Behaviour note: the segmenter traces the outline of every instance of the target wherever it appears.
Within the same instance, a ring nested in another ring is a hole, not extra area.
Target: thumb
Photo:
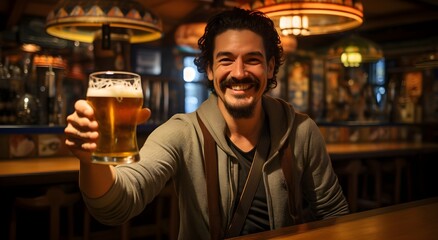
[[[140,110],[137,117],[137,124],[140,124],[145,122],[150,118],[151,114],[151,112],[149,108],[144,108]]]

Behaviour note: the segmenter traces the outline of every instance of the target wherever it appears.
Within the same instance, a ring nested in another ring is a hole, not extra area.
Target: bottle
[[[55,73],[53,70],[52,65],[49,65],[47,70],[45,73],[45,85],[47,88],[47,105],[48,123],[49,125],[53,125],[57,123],[56,116],[55,108],[56,104],[56,82]]]
[[[18,98],[16,105],[16,113],[17,119],[16,123],[20,125],[33,125],[38,124],[39,114],[38,108],[39,110],[39,108],[37,100],[34,96],[26,92],[22,96]]]
[[[23,87],[24,89],[21,95],[17,98],[15,106],[16,124],[23,125],[35,125],[39,123],[39,111],[40,109],[38,100],[34,94],[31,93],[34,87],[32,83],[32,77],[36,77],[34,71],[31,72],[34,74],[30,74],[29,69],[30,64],[26,64],[23,76]]]
[[[15,108],[17,99],[21,97],[24,93],[24,87],[23,80],[22,76],[23,76],[22,72],[20,68],[16,63],[12,63],[9,68],[10,76],[9,83],[10,81],[9,96],[9,112],[8,123],[11,124],[15,124],[15,123],[17,119]]]

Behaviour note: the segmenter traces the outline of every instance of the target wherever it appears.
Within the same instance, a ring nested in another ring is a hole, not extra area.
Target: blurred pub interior
[[[363,9],[363,23],[349,29],[322,34],[312,34],[314,30],[303,25],[282,37],[286,60],[278,74],[278,87],[268,94],[290,101],[298,111],[308,113],[317,123],[326,140],[332,161],[353,212],[357,212],[438,195],[436,171],[438,152],[438,14],[438,2],[434,0],[365,0],[359,1],[340,0],[336,1],[320,1]],[[137,0],[134,8],[146,8],[153,16],[147,24],[148,31],[156,31],[154,39],[134,41],[123,38],[126,26],[118,27],[114,35],[104,35],[104,27],[91,42],[69,39],[68,33],[62,33],[56,37],[46,32],[46,22],[50,14],[61,16],[61,11],[56,13],[58,0],[7,0],[0,3],[0,163],[22,166],[33,161],[53,160],[53,164],[62,164],[66,159],[75,160],[63,144],[63,130],[66,116],[73,111],[74,102],[85,97],[89,72],[101,70],[125,70],[139,73],[142,77],[145,104],[153,113],[149,122],[138,127],[139,146],[152,130],[175,113],[192,112],[209,96],[204,76],[198,73],[192,61],[197,53],[196,42],[208,16],[225,8],[236,6],[258,8],[278,1],[219,0]],[[173,239],[177,230],[177,201],[171,190],[171,183],[141,215],[121,226],[111,227],[99,224],[86,212],[77,189],[77,169],[67,174],[53,172],[48,175],[34,173],[11,175],[5,167],[0,180],[2,195],[0,209],[1,239],[25,239],[36,236],[42,239],[54,239],[71,237],[77,239],[150,239]],[[88,1],[100,5],[120,4],[124,1]],[[82,4],[87,1],[70,1]]]

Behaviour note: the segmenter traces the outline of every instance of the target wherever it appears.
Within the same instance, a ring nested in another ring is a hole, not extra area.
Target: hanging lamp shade
[[[234,6],[230,4],[232,3],[227,3],[223,0],[213,0],[211,4],[203,5],[190,14],[188,18],[180,25],[179,25],[175,31],[174,36],[175,43],[178,49],[183,52],[194,53],[199,53],[198,41],[203,34],[209,18],[225,10],[232,8]]]
[[[180,50],[184,52],[195,53],[199,53],[198,41],[200,37],[204,34],[205,27],[209,18],[225,10],[229,9],[233,7],[239,7],[245,9],[250,9],[247,4],[245,5],[234,5],[231,3],[226,3],[221,0],[214,0],[212,5],[202,8],[196,12],[192,14],[192,17],[188,19],[184,24],[179,25],[175,32],[174,38],[177,46]],[[297,46],[297,41],[295,36],[289,35],[280,35],[281,40],[284,51],[288,53],[296,51]]]
[[[372,62],[377,61],[383,58],[383,52],[381,48],[375,43],[369,40],[356,35],[350,35],[349,37],[342,39],[335,43],[329,48],[328,53],[328,59],[330,60],[342,62],[345,67],[358,67],[361,63],[366,62]]]
[[[195,53],[199,53],[200,51],[198,46],[198,42],[199,38],[203,35],[205,27],[206,27],[206,22],[190,22],[182,24],[176,29],[174,37],[175,38],[175,42],[178,48],[179,49],[184,52]]]
[[[363,22],[363,6],[360,0],[321,0],[317,1],[299,0],[255,0],[250,3],[251,9],[257,10],[262,12],[272,19],[277,27],[283,35],[293,35],[298,36],[317,35],[341,32],[359,27]]]
[[[161,38],[162,34],[162,24],[160,19],[150,11],[144,8],[143,5],[133,0],[92,0],[88,1],[78,0],[61,0],[48,15],[46,19],[46,29],[47,33],[56,37],[69,40],[91,43],[97,36],[102,35],[110,29],[112,34],[118,34],[131,43],[136,43],[152,41]]]
[[[186,23],[179,26],[175,32],[175,42],[179,49],[184,52],[193,53],[199,53],[198,40],[203,34],[206,26],[206,22],[193,22],[191,23]],[[295,36],[286,36],[280,35],[281,42],[283,47],[283,49],[286,53],[290,53],[295,51],[297,47],[297,41]]]

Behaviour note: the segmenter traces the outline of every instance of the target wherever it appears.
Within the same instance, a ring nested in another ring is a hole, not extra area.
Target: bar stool
[[[366,175],[372,175],[372,180],[374,183],[374,196],[377,208],[383,206],[383,191],[384,181],[383,175],[388,175],[393,176],[392,186],[393,190],[392,197],[392,202],[388,202],[390,203],[397,204],[401,202],[402,183],[403,173],[405,173],[407,195],[407,199],[409,202],[412,198],[412,175],[408,160],[404,158],[392,158],[388,159],[367,159],[365,162],[368,170]],[[365,184],[369,181],[365,178],[364,182]],[[366,186],[364,186],[364,190],[368,190]]]
[[[81,194],[78,192],[68,193],[63,190],[62,186],[50,186],[44,195],[30,198],[24,197],[16,197],[14,201],[12,211],[10,223],[10,232],[9,234],[10,240],[16,240],[17,216],[16,212],[17,208],[34,210],[41,209],[49,209],[50,215],[50,227],[49,232],[50,240],[60,239],[60,209],[66,207],[67,209],[67,224],[68,226],[67,231],[68,239],[73,239],[74,235],[74,205],[81,200]]]
[[[350,211],[354,212],[358,211],[359,184],[359,177],[364,171],[364,167],[360,159],[350,159],[340,163],[337,162],[333,164],[334,170],[338,176],[338,177],[347,179],[347,202],[349,203]]]

